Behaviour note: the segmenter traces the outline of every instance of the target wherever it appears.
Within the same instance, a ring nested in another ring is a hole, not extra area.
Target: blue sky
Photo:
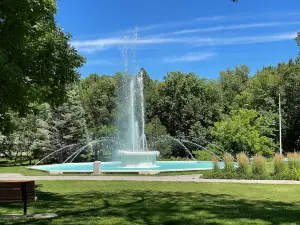
[[[122,57],[122,50],[126,43],[128,50],[128,63],[132,67],[144,67],[153,79],[161,79],[169,71],[178,70],[197,73],[200,77],[215,78],[219,77],[219,72],[228,68],[232,68],[236,65],[248,64],[252,73],[266,65],[275,65],[280,62],[296,57],[298,53],[298,48],[294,39],[300,28],[300,0],[240,0],[238,4],[234,4],[229,0],[97,0],[75,0],[71,1],[61,0],[58,4],[58,14],[56,18],[58,23],[64,30],[73,34],[72,43],[87,59],[87,63],[80,70],[83,76],[93,73],[104,74],[113,74],[118,71],[123,71],[125,67]],[[133,40],[134,28],[138,26],[138,41]],[[136,45],[136,61],[131,50]]]

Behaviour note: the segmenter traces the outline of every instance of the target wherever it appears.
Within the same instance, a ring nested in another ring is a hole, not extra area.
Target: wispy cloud
[[[215,54],[217,53],[213,53],[209,52],[208,53],[204,52],[193,52],[180,56],[170,57],[166,57],[162,60],[167,63],[184,62],[189,62],[202,61],[210,58],[217,55]]]
[[[204,28],[192,29],[188,29],[177,31],[168,34],[171,35],[179,35],[195,33],[206,32],[222,31],[227,30],[236,30],[252,28],[261,28],[272,27],[281,26],[296,25],[300,24],[300,22],[265,22],[261,23],[256,23],[240,24],[221,26],[216,26]],[[167,35],[163,35],[161,36],[165,36]]]
[[[146,32],[146,33],[154,30],[165,29],[175,28],[189,26],[203,23],[207,24],[208,23],[215,23],[213,22],[228,20],[232,18],[232,16],[212,16],[210,17],[201,17],[189,20],[180,21],[168,22],[156,24],[148,25],[140,27],[138,27],[139,32],[143,33]],[[132,28],[121,31],[119,31],[116,33],[115,34],[119,33],[120,34],[121,33],[125,35],[129,33],[132,33],[135,29],[136,28]]]
[[[139,32],[144,33],[154,32],[162,29],[166,30],[167,29],[184,27],[191,26],[203,23],[207,24],[211,24],[216,23],[220,21],[224,22],[227,21],[243,21],[251,19],[262,19],[260,20],[269,19],[278,19],[287,18],[299,19],[300,12],[294,12],[283,11],[279,12],[274,12],[252,13],[242,13],[231,15],[222,15],[203,17],[196,18],[188,20],[177,21],[161,23],[157,24],[152,24],[144,26],[139,27]],[[133,32],[134,28],[132,28],[120,31],[115,32],[114,34],[123,34],[122,36],[130,34]],[[206,31],[201,31],[204,32]]]
[[[151,39],[152,38],[146,39],[133,40],[129,39],[111,38],[107,38],[105,39],[90,40],[84,41],[74,41],[73,44],[76,47],[81,47],[100,46],[113,46],[123,44],[154,44],[165,43],[174,42],[178,42],[182,39],[167,38],[163,38]]]
[[[220,22],[225,23],[229,21],[248,21],[253,19],[258,20],[265,21],[265,19],[272,20],[277,20],[281,21],[289,18],[290,20],[299,21],[300,17],[300,12],[294,11],[277,11],[273,12],[253,13],[248,12],[248,13],[241,12],[237,14],[220,15],[195,18],[194,19],[177,21],[166,22],[155,24],[144,25],[138,26],[139,32],[142,36],[149,35],[162,36],[164,35],[159,34],[160,30],[165,32],[169,30],[169,33],[163,34],[166,36],[174,34],[174,35],[202,32],[239,29],[253,28],[262,26],[266,27],[277,26],[276,24],[272,25],[272,22],[268,23],[255,23],[252,25],[242,24],[238,25],[218,26],[217,24]],[[130,36],[135,29],[133,25],[131,28],[124,29],[117,31],[111,31],[110,33],[106,33],[107,36],[119,37]],[[100,38],[104,34],[86,34],[77,37],[79,38],[86,39],[92,37],[98,36]],[[194,27],[200,24],[215,24],[216,26],[205,28],[196,28]],[[288,24],[292,25],[293,22],[279,22],[278,26],[288,25]],[[89,49],[84,49],[85,53],[89,51]],[[186,28],[191,27],[191,30]],[[295,24],[299,24],[296,21]]]
[[[290,40],[294,39],[297,35],[297,32],[290,32],[286,33],[280,33],[271,35],[255,36],[245,36],[230,38],[220,38],[210,39],[209,41],[205,41],[201,40],[196,41],[196,45],[199,46],[208,45],[212,46],[219,45],[237,45],[242,44],[261,43],[270,42],[283,41]]]
[[[297,32],[288,32],[286,33],[280,33],[268,35],[247,36],[233,37],[224,38],[198,37],[172,38],[155,38],[151,37],[137,40],[114,38],[98,39],[94,40],[76,41],[72,43],[74,47],[78,48],[82,52],[91,52],[102,51],[109,48],[121,46],[126,44],[131,45],[148,45],[171,44],[177,43],[180,44],[186,44],[196,46],[203,46],[207,45],[211,46],[224,45],[229,45],[246,44],[255,43],[270,42],[290,40],[294,39],[297,35]]]
[[[183,38],[148,38],[136,40],[129,39],[111,38],[107,38],[105,39],[88,40],[82,41],[76,41],[72,42],[72,45],[80,50],[80,51],[89,53],[97,51],[101,51],[111,47],[114,47],[124,45],[145,45],[156,44],[177,43],[184,43],[188,41],[187,39]]]

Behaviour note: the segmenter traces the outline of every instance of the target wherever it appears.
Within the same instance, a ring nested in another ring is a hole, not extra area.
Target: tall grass
[[[279,154],[277,153],[274,158],[273,160],[274,168],[274,173],[275,175],[279,175],[283,174],[286,170],[286,162],[284,160],[284,156],[281,154]]]
[[[213,172],[218,172],[220,169],[218,160],[216,156],[214,154],[212,157],[213,168]]]
[[[290,170],[299,169],[300,169],[300,154],[296,152],[292,153],[288,153],[287,155],[288,159],[288,166]]]
[[[288,166],[291,176],[292,179],[300,180],[300,154],[296,152],[292,153],[288,153],[287,155],[288,159]]]
[[[238,154],[237,153],[236,158],[238,162],[238,167],[237,171],[242,174],[244,175],[248,175],[249,167],[249,159],[247,155],[244,153],[242,152]]]
[[[264,157],[260,155],[257,155],[253,157],[253,164],[252,169],[253,175],[265,175],[267,174],[266,167],[266,162]]]
[[[234,172],[234,159],[232,155],[228,153],[225,153],[223,156],[223,160],[225,165],[224,167],[224,171],[227,172]]]

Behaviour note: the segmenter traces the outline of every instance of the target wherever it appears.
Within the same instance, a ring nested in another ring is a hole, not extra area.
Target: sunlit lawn
[[[29,213],[43,213],[50,212],[59,214],[57,218],[45,220],[39,219],[6,219],[0,218],[0,224],[22,225],[33,224],[151,224],[220,224],[299,224],[300,206],[300,185],[267,185],[233,184],[217,184],[169,182],[148,182],[100,181],[44,181],[38,183],[38,201],[29,205]],[[22,204],[17,204],[1,205],[0,213],[22,213]]]

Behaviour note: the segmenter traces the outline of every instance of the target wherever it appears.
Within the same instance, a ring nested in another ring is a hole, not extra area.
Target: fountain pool
[[[213,163],[210,161],[157,161],[155,167],[147,167],[149,166],[141,167],[122,167],[120,160],[115,162],[101,162],[101,172],[140,172],[147,171],[151,172],[151,171],[159,173],[160,172],[183,171],[211,170],[213,167]],[[33,169],[51,172],[62,173],[93,173],[93,163],[66,163],[64,164],[41,165],[29,167],[29,169]],[[224,167],[224,164],[221,162],[219,162],[220,169]]]

